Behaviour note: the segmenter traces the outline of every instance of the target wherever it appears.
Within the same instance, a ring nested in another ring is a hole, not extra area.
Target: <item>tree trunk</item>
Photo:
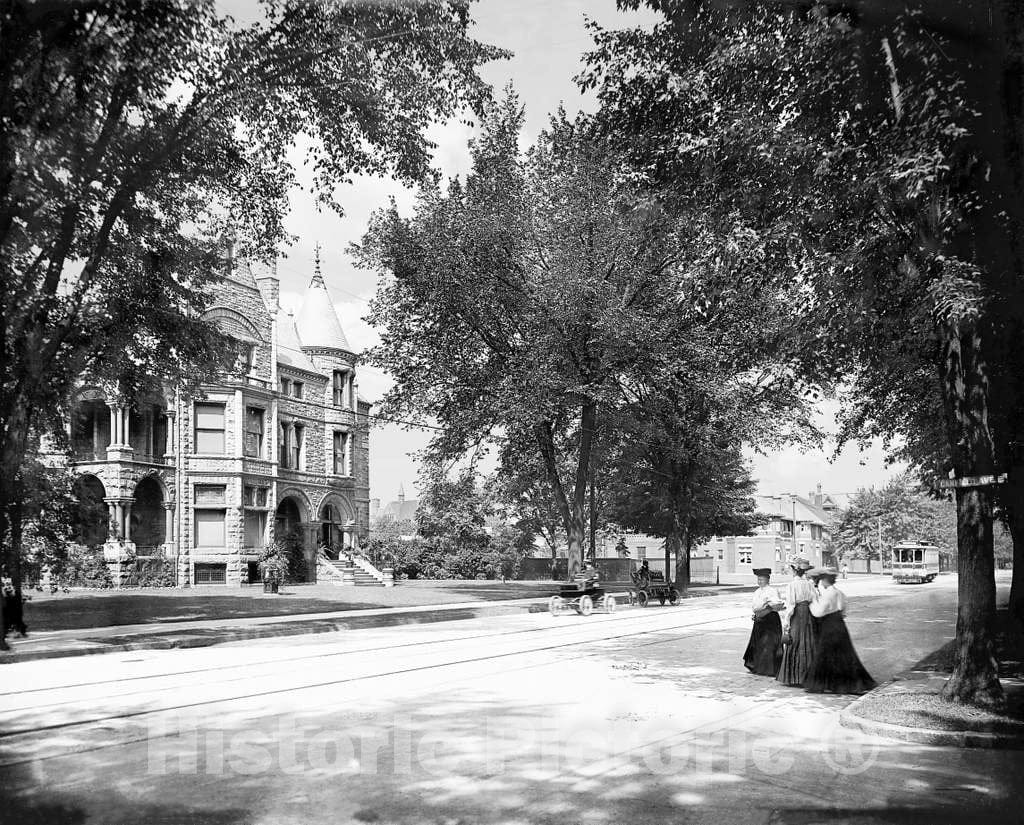
[[[1024,632],[1024,472],[1015,460],[1009,469],[1008,483],[1002,488],[1003,506],[1007,517],[1006,521],[1013,544],[1012,571],[1012,579],[1008,610],[1018,636]]]
[[[1004,699],[994,652],[995,594],[992,518],[993,514],[993,493],[990,486],[965,486],[957,489],[958,575],[958,603],[954,670],[941,693],[945,699],[987,707],[1000,706]],[[948,438],[956,475],[961,478],[991,475],[994,468],[994,451],[988,424],[988,392],[987,373],[981,353],[981,341],[977,330],[960,331],[954,324],[941,327],[943,353],[940,374]]]
[[[580,571],[586,539],[586,527],[584,511],[596,421],[596,403],[588,402],[581,406],[580,441],[572,497],[567,496],[558,469],[557,454],[554,442],[554,429],[550,420],[535,424],[535,433],[544,464],[548,481],[566,532],[568,561],[567,577],[570,581]]]
[[[8,552],[10,527],[10,508],[8,500],[8,492],[6,483],[0,483],[0,576],[7,569],[9,556]],[[0,586],[0,650],[10,649],[6,642],[7,629],[6,624],[6,595],[2,586]]]
[[[1024,515],[1011,515],[1010,522],[1010,531],[1013,544],[1013,563],[1011,590],[1009,600],[1008,611],[1016,626],[1015,629],[1018,635],[1024,633]]]
[[[591,468],[589,482],[589,557],[596,560],[596,534],[597,514],[596,495],[593,468]]]
[[[942,696],[948,700],[998,708],[1003,702],[1003,691],[999,681],[994,642],[994,620],[996,604],[992,542],[992,495],[988,487],[961,488],[957,492],[958,535],[958,604],[956,630],[956,650],[954,670],[942,691]]]
[[[671,584],[673,580],[673,556],[677,561],[679,557],[678,549],[679,545],[679,538],[677,534],[671,534],[666,538],[665,545],[665,556],[664,556],[666,584]]]
[[[689,564],[687,547],[689,539],[688,533],[681,520],[676,516],[673,520],[672,529],[666,539],[666,570],[669,569],[668,551],[670,547],[675,559],[674,567],[675,571],[674,584],[681,597],[686,597],[689,584]],[[670,574],[666,573],[666,578]]]
[[[575,575],[582,569],[582,561],[586,538],[585,527],[581,512],[576,512],[566,526],[567,538],[567,552],[568,556],[567,573],[568,580],[572,580]]]
[[[682,574],[679,578],[680,584],[680,591],[683,596],[687,594],[691,579],[691,560],[693,540],[692,534],[687,529],[684,534],[684,540],[682,544],[683,555],[682,570]]]

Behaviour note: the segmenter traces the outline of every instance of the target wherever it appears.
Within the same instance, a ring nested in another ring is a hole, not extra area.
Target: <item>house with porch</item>
[[[240,344],[243,354],[233,371],[189,398],[174,386],[151,398],[125,399],[109,385],[82,385],[74,400],[69,432],[78,499],[105,504],[105,517],[83,529],[83,539],[103,546],[107,564],[115,570],[131,557],[169,559],[178,585],[241,585],[258,580],[257,557],[275,537],[300,546],[311,580],[316,576],[318,546],[341,549],[355,545],[369,530],[369,404],[358,395],[357,362],[330,298],[318,259],[297,317],[281,309],[278,280],[275,268],[233,260],[206,316]]]

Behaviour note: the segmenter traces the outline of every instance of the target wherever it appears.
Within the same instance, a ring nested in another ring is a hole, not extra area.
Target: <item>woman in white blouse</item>
[[[785,645],[783,656],[777,679],[780,683],[791,686],[802,686],[813,655],[815,636],[815,630],[809,606],[816,596],[815,586],[805,576],[805,572],[812,567],[806,559],[798,557],[791,564],[793,576],[786,589],[785,608],[782,618]]]
[[[775,677],[778,673],[782,657],[782,629],[779,613],[784,604],[778,590],[770,585],[771,568],[753,569],[758,585],[752,596],[752,612],[753,626],[749,641],[743,657],[745,667],[753,674]]]
[[[823,692],[842,694],[853,694],[867,692],[877,685],[864,667],[855,651],[844,620],[847,603],[845,595],[835,585],[836,571],[828,569],[813,570],[819,579],[817,599],[810,604],[810,612],[816,618],[817,626],[816,640],[811,663],[804,682],[805,690],[818,693]]]

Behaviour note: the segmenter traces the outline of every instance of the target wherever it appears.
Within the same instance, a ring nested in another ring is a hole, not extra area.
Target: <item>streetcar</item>
[[[938,547],[930,545],[907,541],[896,544],[892,550],[892,572],[893,580],[897,583],[930,583],[945,567],[945,560]]]

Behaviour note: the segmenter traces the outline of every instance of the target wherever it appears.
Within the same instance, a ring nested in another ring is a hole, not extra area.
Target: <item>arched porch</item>
[[[320,543],[328,548],[330,556],[337,558],[339,551],[354,548],[357,543],[356,525],[353,508],[346,500],[338,496],[330,496],[322,505],[319,515],[320,527]]]
[[[315,527],[310,523],[310,508],[307,500],[300,494],[288,491],[281,495],[275,512],[274,539],[284,545],[290,556],[301,557],[304,562],[304,581],[315,581],[316,547]]]

